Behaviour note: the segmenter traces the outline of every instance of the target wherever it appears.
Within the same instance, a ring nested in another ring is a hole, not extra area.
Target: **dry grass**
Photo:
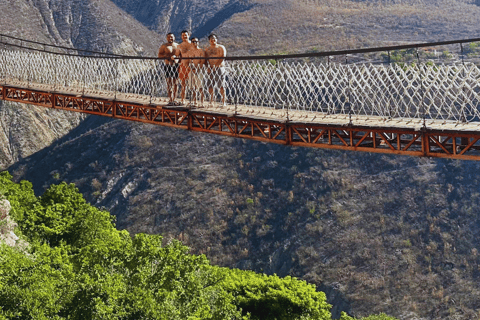
[[[480,9],[476,5],[462,1],[433,1],[426,4],[422,1],[398,1],[389,3],[368,1],[361,2],[345,0],[291,1],[257,0],[257,5],[252,10],[234,15],[232,19],[226,22],[217,30],[231,54],[292,53],[311,51],[320,51],[377,46],[381,45],[425,41],[436,41],[475,37],[477,33],[478,16]]]

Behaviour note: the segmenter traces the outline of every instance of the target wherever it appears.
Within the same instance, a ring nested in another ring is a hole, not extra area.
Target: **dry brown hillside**
[[[476,162],[429,159],[292,147],[210,135],[98,117],[90,117],[71,133],[38,153],[20,161],[8,170],[17,178],[31,180],[38,195],[50,184],[61,181],[74,182],[89,201],[99,207],[104,207],[117,216],[117,226],[133,233],[142,232],[161,234],[167,238],[176,238],[192,248],[192,253],[205,253],[214,264],[299,277],[314,283],[327,292],[335,314],[342,310],[361,316],[382,312],[404,319],[474,319],[478,313],[480,259],[478,241],[480,231],[479,204],[480,179],[476,176],[480,165]]]
[[[339,0],[304,0],[300,1],[254,0],[256,5],[251,10],[234,15],[231,19],[223,23],[216,31],[231,52],[236,54],[293,53],[311,51],[322,51],[368,47],[411,42],[436,41],[479,37],[478,27],[480,8],[471,1],[458,1],[454,0],[436,1],[363,1]]]

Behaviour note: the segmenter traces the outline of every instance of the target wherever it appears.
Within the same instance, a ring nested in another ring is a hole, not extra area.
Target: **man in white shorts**
[[[199,42],[198,38],[192,38],[193,49],[192,49],[187,53],[187,57],[193,57],[198,59],[189,59],[189,67],[190,71],[189,78],[189,86],[193,92],[192,97],[193,103],[196,104],[197,100],[198,93],[200,93],[201,103],[200,105],[203,106],[204,102],[203,81],[205,70],[204,66],[206,62],[205,57],[206,55],[204,50],[199,46]]]
[[[181,104],[185,104],[185,98],[187,82],[189,81],[190,68],[189,67],[189,59],[185,59],[180,61],[179,70],[179,78],[181,82]],[[190,36],[190,32],[187,30],[183,30],[181,33],[182,43],[179,44],[178,47],[181,51],[183,57],[191,55],[189,53],[195,46],[191,43]]]
[[[225,105],[225,89],[224,91],[226,73],[224,65],[224,59],[208,59],[207,62],[209,78],[208,85],[210,97],[210,104],[213,104],[214,91],[214,87],[218,87],[220,91],[222,98],[222,105],[226,106]],[[226,57],[226,50],[224,46],[217,43],[217,36],[214,34],[210,34],[208,38],[211,45],[205,50],[207,57],[215,57],[222,58]]]

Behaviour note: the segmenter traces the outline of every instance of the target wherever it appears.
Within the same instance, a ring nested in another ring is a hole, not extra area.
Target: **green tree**
[[[275,275],[271,276],[260,274],[250,271],[235,270],[228,270],[222,286],[234,296],[235,303],[242,311],[244,315],[250,315],[252,319],[278,319],[330,319],[331,315],[330,310],[331,306],[327,303],[325,294],[322,292],[317,292],[314,285],[308,284],[304,281],[289,277],[281,278]]]
[[[33,255],[27,255],[4,244],[0,244],[0,317],[27,319],[56,319],[63,309],[65,304],[69,299],[68,289],[69,282],[72,278],[72,270],[65,252],[62,248],[51,248],[45,245],[37,247]]]

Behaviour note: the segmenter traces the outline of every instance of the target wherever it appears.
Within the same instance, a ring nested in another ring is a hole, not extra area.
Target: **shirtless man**
[[[225,105],[225,92],[224,88],[225,84],[225,78],[226,72],[224,66],[224,59],[207,59],[209,78],[208,84],[210,96],[210,104],[213,105],[214,87],[216,86],[220,89],[220,93],[222,97],[222,104]],[[207,57],[217,57],[222,58],[226,56],[226,50],[224,46],[217,43],[217,36],[214,34],[210,34],[208,38],[210,45],[205,51]]]
[[[200,59],[206,57],[205,52],[199,45],[199,41],[198,38],[193,38],[191,40],[193,48],[185,54],[182,53],[182,58],[189,57],[194,57],[199,59],[184,59],[188,62],[189,70],[190,68],[189,78],[187,82],[191,89],[193,89],[193,96],[192,94],[193,103],[196,104],[197,100],[197,93],[200,92],[201,102],[202,107],[204,102],[203,82],[204,66],[206,62],[205,59]]]
[[[178,70],[178,62],[181,57],[181,51],[178,47],[180,46],[175,41],[175,37],[172,33],[168,33],[166,37],[167,41],[159,48],[158,55],[159,58],[164,58],[165,60],[164,70],[167,84],[167,88],[169,99],[169,104],[175,104],[175,100],[177,92],[177,79],[179,75]]]
[[[179,77],[181,81],[181,103],[184,104],[186,87],[186,83],[189,76],[190,70],[189,65],[190,59],[180,60],[179,73]],[[190,33],[186,30],[181,31],[182,43],[178,44],[182,53],[182,57],[189,54],[187,53],[194,48],[194,47],[190,40]]]

